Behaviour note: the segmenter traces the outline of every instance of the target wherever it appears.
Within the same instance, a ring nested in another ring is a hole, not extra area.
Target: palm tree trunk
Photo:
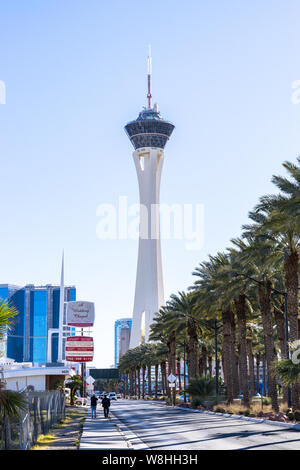
[[[162,387],[163,395],[166,395],[167,393],[167,386],[166,369],[166,363],[164,360],[160,365],[161,369],[162,383]]]
[[[230,308],[231,333],[231,343],[232,359],[232,363],[233,385],[233,392],[234,396],[238,395],[240,391],[239,375],[238,366],[238,358],[236,354],[236,334],[235,321],[235,317],[233,312]]]
[[[230,308],[226,310],[222,311],[223,335],[223,351],[224,363],[223,363],[225,383],[226,383],[227,395],[227,402],[230,403],[232,402],[234,397],[233,392],[233,382],[232,359],[232,342],[231,337],[232,333],[231,326],[231,313]]]
[[[193,320],[189,318],[187,321],[188,342],[188,346],[190,351],[190,377],[193,378],[197,377],[199,374],[198,350],[198,339],[197,328],[195,323],[194,320]]]
[[[152,396],[152,389],[151,372],[151,365],[148,365],[148,394],[151,399]]]
[[[243,405],[249,407],[249,400],[248,377],[247,352],[247,342],[246,338],[247,334],[247,326],[246,317],[245,302],[246,298],[244,294],[242,294],[235,300],[235,304],[236,310],[238,323],[239,341],[239,365],[240,377],[241,389],[243,396]]]
[[[138,399],[140,399],[141,395],[141,390],[140,375],[140,367],[138,367],[137,370],[137,384],[138,392],[137,390]]]
[[[177,369],[178,385],[180,391],[182,387],[181,386],[181,364],[180,357],[178,357],[177,360]]]
[[[205,345],[202,345],[201,352],[202,350],[202,364],[203,370],[202,374],[207,375],[207,349]]]
[[[260,377],[260,354],[256,354],[256,392],[259,393],[260,393],[259,383]]]
[[[263,358],[263,396],[266,396],[267,395],[266,378],[266,356],[264,353]]]
[[[274,307],[274,317],[276,325],[277,330],[277,334],[280,346],[280,352],[281,358],[286,358],[286,344],[285,325],[284,316],[282,312],[278,309]],[[284,402],[288,402],[288,389],[285,385],[283,388],[283,400]],[[284,304],[282,307],[283,307],[284,310]]]
[[[155,365],[155,399],[159,398],[158,397],[158,377],[159,369],[159,365],[157,362]]]
[[[142,397],[144,400],[145,396],[145,376],[146,366],[143,366],[142,369]]]
[[[167,343],[169,355],[168,353],[168,372],[169,376],[171,373],[176,376],[176,340],[175,331],[172,331],[169,336]],[[168,385],[167,387],[168,395],[173,404],[175,404],[176,391],[176,387],[175,387],[171,389]]]
[[[285,274],[285,280],[287,296],[288,312],[290,331],[290,335],[289,340],[292,342],[297,340],[299,335],[298,326],[298,280],[299,258],[297,251],[291,251],[284,264]],[[300,408],[299,401],[299,385],[297,384],[292,385],[291,396],[292,408],[297,410]]]
[[[273,375],[272,370],[272,365],[276,358],[275,354],[275,350],[273,334],[272,316],[271,307],[271,284],[269,280],[267,280],[265,288],[261,285],[258,286],[258,293],[259,301],[262,317],[262,321],[264,334],[265,350],[267,368],[268,386],[268,394],[271,399],[272,407],[276,412],[279,411],[278,401],[277,396],[277,392],[276,379]]]
[[[202,347],[200,351],[200,352],[199,356],[200,354],[199,363],[199,374],[200,376],[204,375],[205,366],[204,365],[204,359],[202,351]]]
[[[247,338],[247,351],[249,366],[249,373],[250,389],[251,399],[252,399],[255,393],[255,380],[254,375],[255,377],[254,368],[254,358],[252,344],[252,338]]]
[[[208,358],[208,371],[211,378],[213,374],[212,360],[212,356],[209,355]]]

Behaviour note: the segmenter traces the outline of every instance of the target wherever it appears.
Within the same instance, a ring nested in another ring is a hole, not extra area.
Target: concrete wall
[[[6,384],[6,388],[15,391],[19,391],[30,385],[33,386],[35,391],[45,391],[46,387],[46,378],[45,374],[40,376],[17,377],[5,378]]]

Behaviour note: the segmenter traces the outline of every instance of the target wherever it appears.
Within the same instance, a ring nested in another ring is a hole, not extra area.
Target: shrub
[[[212,396],[214,394],[215,390],[215,378],[211,377],[208,375],[206,376],[202,375],[201,377],[197,378],[192,378],[190,381],[189,387],[188,387],[187,391],[191,396],[204,398],[205,399]]]
[[[270,405],[271,403],[271,399],[269,397],[265,397],[263,400],[263,405]]]
[[[203,402],[202,402],[201,398],[196,396],[197,397],[193,397],[192,400],[191,404],[192,408],[197,408],[197,407],[202,405]]]
[[[289,410],[288,408],[287,414],[286,412],[288,419],[289,417],[290,421],[293,421],[294,419],[294,412],[293,414],[291,407]]]
[[[300,421],[300,410],[295,410],[294,413],[294,418],[296,421]]]
[[[215,406],[214,409],[215,412],[220,413],[225,413],[226,411],[223,407],[219,406]]]

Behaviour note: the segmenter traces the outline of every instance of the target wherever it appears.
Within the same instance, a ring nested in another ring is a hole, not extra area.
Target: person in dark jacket
[[[98,400],[95,394],[93,394],[91,398],[91,416],[92,418],[96,418],[96,412],[97,402]]]
[[[106,396],[108,395],[104,395],[104,398],[102,400],[102,404],[104,411],[104,417],[107,418],[108,418],[109,412],[110,403],[110,399]]]

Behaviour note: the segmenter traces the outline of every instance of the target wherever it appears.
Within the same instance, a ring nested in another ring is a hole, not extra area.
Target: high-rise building
[[[7,333],[5,342],[4,353],[7,357],[11,358],[18,362],[30,362],[44,364],[47,362],[47,352],[48,330],[51,328],[59,328],[60,298],[60,286],[55,286],[51,285],[41,286],[27,285],[23,287],[7,284],[0,284],[0,299],[8,301],[13,306],[17,309],[18,313],[14,320],[12,328]],[[64,287],[64,302],[76,300],[76,289],[74,286]],[[58,354],[58,334],[51,335],[52,347],[52,362],[57,362]]]
[[[130,342],[130,338],[132,323],[132,318],[123,318],[115,321],[115,328],[114,326],[115,332],[115,366],[116,368],[121,357],[129,348]]]
[[[165,146],[174,129],[174,125],[161,117],[157,104],[152,107],[151,79],[152,70],[151,57],[149,52],[148,61],[148,106],[141,111],[137,119],[128,123],[125,127],[128,136],[135,150],[133,156],[138,178],[140,198],[140,225],[137,272],[133,313],[133,320],[130,344],[131,349],[144,342],[148,342],[151,323],[155,314],[164,303],[163,281],[161,255],[160,232],[159,202],[160,184]]]

